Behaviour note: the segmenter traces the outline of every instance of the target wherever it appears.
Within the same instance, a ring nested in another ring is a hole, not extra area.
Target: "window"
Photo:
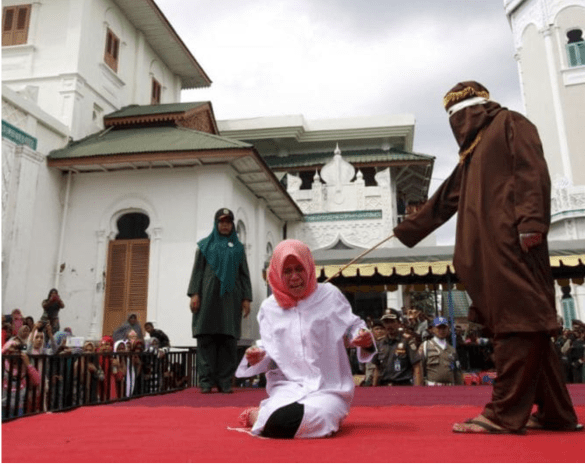
[[[365,185],[365,186],[369,187],[373,186],[377,186],[377,183],[375,179],[376,172],[376,168],[374,167],[360,167],[359,169],[362,173]]]
[[[159,82],[155,79],[153,77],[152,82],[151,103],[151,105],[155,105],[160,104],[161,92],[161,86]]]
[[[8,46],[26,44],[28,37],[28,32],[31,8],[31,5],[18,5],[20,6],[5,7],[3,10],[3,25],[2,46]]]
[[[117,72],[118,67],[119,45],[119,40],[117,36],[108,28],[106,39],[106,46],[104,60],[109,67],[114,71]]]
[[[568,62],[570,67],[583,66],[585,65],[585,41],[583,38],[583,31],[579,29],[574,29],[567,32],[568,42],[566,46],[568,57]]]
[[[244,246],[245,249],[246,247],[246,243],[247,239],[246,232],[246,228],[244,224],[240,219],[237,223],[236,227],[236,231],[238,238],[240,241]]]

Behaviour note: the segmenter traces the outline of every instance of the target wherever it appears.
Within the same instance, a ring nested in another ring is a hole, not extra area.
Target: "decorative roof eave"
[[[136,28],[143,33],[150,46],[172,71],[181,78],[182,89],[209,87],[212,82],[165,16],[153,0],[138,1],[134,0],[113,0]]]
[[[182,121],[186,120],[199,113],[210,112],[210,120],[214,129],[214,134],[218,135],[219,131],[211,103],[206,101],[205,103],[198,103],[191,109],[184,111],[167,112],[143,115],[134,115],[118,117],[104,117],[104,125],[106,128],[116,126],[122,127],[126,125],[130,125],[163,122],[174,122],[180,125]]]
[[[48,166],[65,172],[70,171],[75,173],[88,172],[109,172],[125,170],[143,170],[197,167],[209,165],[228,164],[235,169],[237,178],[256,196],[265,200],[268,208],[278,217],[285,221],[298,221],[302,219],[302,212],[298,206],[259,155],[253,148],[240,148],[236,149],[224,149],[142,153],[130,153],[51,159],[47,159]]]
[[[152,162],[174,160],[178,161],[199,160],[203,158],[208,159],[222,159],[229,155],[230,159],[249,155],[250,150],[244,149],[215,149],[211,150],[200,150],[161,152],[128,153],[112,154],[103,154],[96,156],[90,156],[72,157],[56,159],[48,159],[47,163],[49,167],[58,168],[64,170],[68,170],[73,166],[81,167],[99,164],[104,166],[115,165],[126,162]]]
[[[348,160],[354,167],[360,167],[376,165],[378,167],[391,167],[414,166],[432,167],[434,163],[434,159],[422,160],[411,160],[407,159],[382,161],[383,160],[374,161],[368,160],[361,162],[350,158],[344,155],[344,159]],[[325,162],[318,162],[318,163],[307,161],[303,163],[297,164],[287,160],[286,163],[280,164],[268,164],[272,170],[283,171],[288,171],[297,169],[308,170],[320,170],[323,166]]]

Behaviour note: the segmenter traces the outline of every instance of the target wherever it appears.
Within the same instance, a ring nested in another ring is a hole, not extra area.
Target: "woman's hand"
[[[250,313],[250,300],[243,300],[242,303],[242,313],[244,318],[247,318]]]
[[[28,367],[30,365],[30,361],[29,357],[25,352],[21,352],[20,356],[22,361],[24,365],[24,366]]]
[[[365,329],[361,329],[357,337],[356,337],[350,342],[350,346],[366,348],[372,347],[373,341],[372,335],[370,331]]]
[[[199,311],[200,305],[200,298],[198,294],[195,294],[191,296],[190,305],[191,312],[195,314]]]
[[[246,350],[245,355],[246,358],[250,366],[253,366],[260,362],[265,357],[266,353],[265,351],[257,347],[251,347]]]

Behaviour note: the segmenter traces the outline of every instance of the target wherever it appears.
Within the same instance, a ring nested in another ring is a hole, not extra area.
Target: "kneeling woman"
[[[298,240],[285,240],[276,247],[269,267],[268,278],[273,294],[262,303],[258,318],[261,339],[256,346],[248,349],[236,373],[237,377],[250,377],[266,371],[268,399],[261,402],[260,407],[246,410],[241,416],[242,424],[252,427],[253,434],[274,438],[315,438],[329,436],[338,431],[342,420],[348,415],[355,388],[345,344],[358,347],[358,358],[360,362],[370,361],[376,351],[371,334],[362,319],[352,313],[350,304],[339,290],[331,284],[317,284],[314,260],[308,247]]]

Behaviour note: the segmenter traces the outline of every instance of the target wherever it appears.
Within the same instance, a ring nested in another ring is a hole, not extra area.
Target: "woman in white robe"
[[[242,422],[250,427],[253,434],[270,437],[316,438],[328,436],[338,431],[342,420],[348,415],[355,388],[346,349],[346,342],[358,348],[359,362],[369,362],[376,352],[374,341],[363,320],[353,314],[349,302],[333,284],[317,284],[314,261],[308,247],[298,240],[285,240],[276,247],[269,268],[268,279],[274,294],[262,303],[258,318],[261,339],[256,346],[248,349],[236,372],[236,377],[250,377],[266,371],[268,399],[262,401],[259,408],[249,409],[241,415]],[[288,426],[282,433],[279,427],[284,418],[284,424],[293,423],[292,432]],[[298,418],[296,425],[286,418]]]

